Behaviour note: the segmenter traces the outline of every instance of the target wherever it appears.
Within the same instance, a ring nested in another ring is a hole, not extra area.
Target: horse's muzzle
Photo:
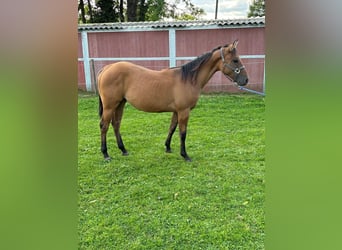
[[[248,77],[240,75],[239,74],[236,78],[235,82],[240,86],[244,86],[247,85],[248,81]]]

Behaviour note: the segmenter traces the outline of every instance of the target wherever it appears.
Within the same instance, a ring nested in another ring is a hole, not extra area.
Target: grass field
[[[265,211],[265,107],[264,98],[250,95],[202,95],[197,106],[191,113],[188,127],[187,144],[187,151],[193,162],[185,162],[179,154],[179,136],[176,130],[171,146],[173,150],[172,154],[165,153],[164,142],[166,138],[171,117],[171,113],[154,114],[137,111],[130,104],[126,105],[122,123],[121,134],[130,156],[121,156],[121,151],[117,148],[112,127],[107,133],[108,151],[113,159],[109,162],[105,162],[100,151],[100,136],[98,111],[98,97],[79,95],[78,126],[78,158],[79,216],[78,228],[80,249],[256,249],[264,249]]]

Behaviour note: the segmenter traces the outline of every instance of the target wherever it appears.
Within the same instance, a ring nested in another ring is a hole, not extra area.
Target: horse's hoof
[[[168,153],[172,153],[172,150],[170,149],[166,149],[165,152]]]
[[[108,156],[103,159],[106,161],[111,161],[111,157],[109,156]]]
[[[128,156],[129,155],[128,152],[122,152],[123,157],[124,156]]]
[[[183,156],[184,160],[188,162],[191,162],[193,160],[188,156]]]

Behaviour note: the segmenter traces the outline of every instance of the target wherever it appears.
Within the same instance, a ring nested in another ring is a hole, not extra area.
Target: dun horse
[[[187,126],[190,112],[195,106],[199,98],[201,91],[215,72],[220,71],[229,79],[241,86],[247,85],[248,81],[247,73],[240,59],[236,49],[238,42],[237,40],[231,44],[218,47],[207,53],[180,67],[170,68],[159,71],[152,70],[127,62],[119,62],[105,66],[98,75],[99,107],[101,138],[101,150],[105,159],[110,160],[107,150],[106,136],[110,122],[113,127],[118,147],[124,156],[128,154],[120,134],[120,125],[123,114],[125,103],[128,102],[136,108],[142,111],[149,112],[173,112],[168,135],[165,142],[166,152],[171,152],[171,140],[177,125],[179,125],[180,139],[180,154],[187,162],[192,160],[187,154],[185,145],[187,130]]]

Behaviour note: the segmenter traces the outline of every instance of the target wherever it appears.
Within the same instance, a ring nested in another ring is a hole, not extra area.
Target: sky
[[[252,0],[218,0],[218,11],[217,18],[220,19],[226,19],[245,18],[247,17],[247,13],[249,9],[249,4]],[[206,15],[202,16],[203,19],[215,19],[215,14],[216,0],[192,0],[191,2],[196,6],[200,8],[203,8],[206,14]]]

